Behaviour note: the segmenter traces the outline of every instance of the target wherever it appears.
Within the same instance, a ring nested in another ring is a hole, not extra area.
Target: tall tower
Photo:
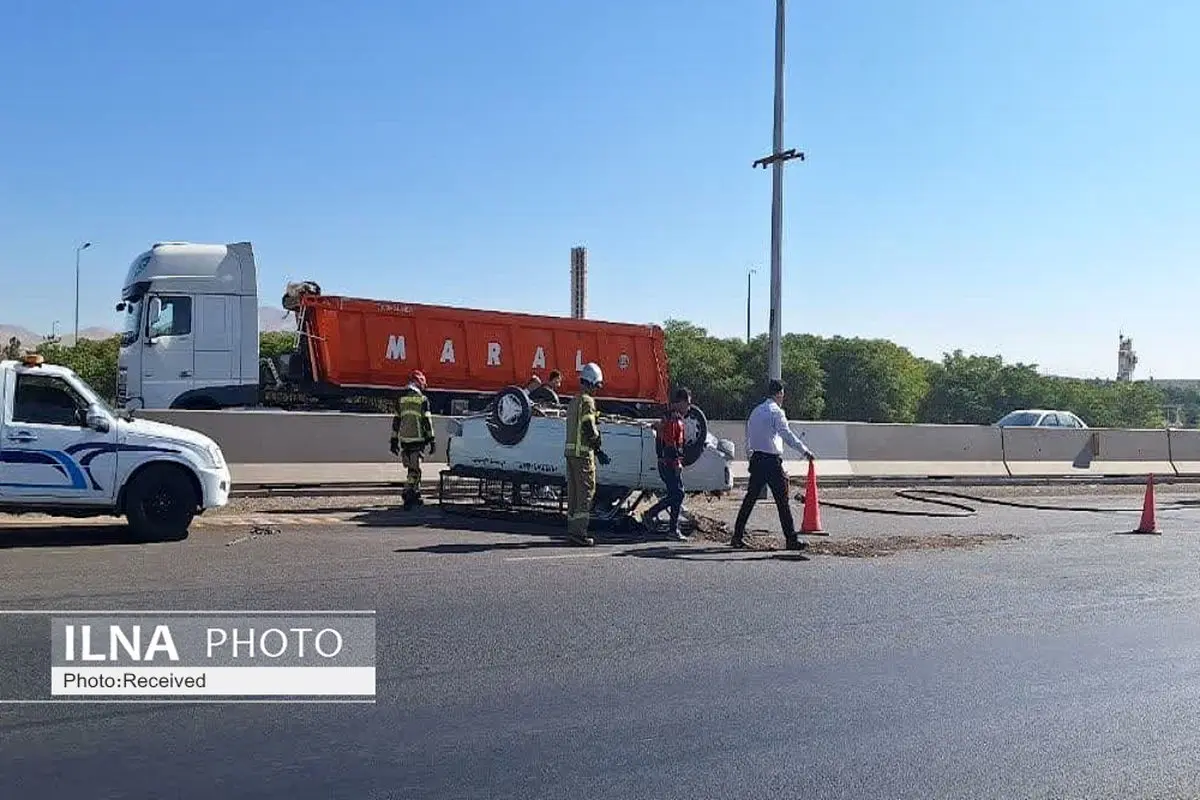
[[[1131,381],[1135,369],[1138,362],[1137,356],[1133,349],[1132,339],[1124,337],[1122,333],[1119,334],[1118,357],[1117,381],[1124,382]]]
[[[571,248],[571,317],[582,320],[586,315],[587,263],[587,252],[585,247],[578,246]]]

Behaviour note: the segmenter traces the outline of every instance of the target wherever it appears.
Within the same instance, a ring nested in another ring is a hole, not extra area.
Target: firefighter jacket
[[[433,424],[429,400],[416,386],[409,386],[402,390],[397,397],[392,422],[392,436],[403,445],[424,445],[435,440]]]
[[[584,392],[579,392],[568,405],[566,425],[566,443],[565,452],[567,456],[588,457],[601,448],[601,438],[598,425],[598,415],[594,399]]]

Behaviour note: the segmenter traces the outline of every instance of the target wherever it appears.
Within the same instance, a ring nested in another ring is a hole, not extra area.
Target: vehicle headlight
[[[216,444],[210,444],[205,447],[207,453],[211,459],[214,466],[218,468],[224,466],[224,460],[222,451]]]
[[[219,447],[214,444],[188,444],[188,449],[195,453],[198,457],[207,467],[218,468],[224,466],[224,461],[222,452]]]

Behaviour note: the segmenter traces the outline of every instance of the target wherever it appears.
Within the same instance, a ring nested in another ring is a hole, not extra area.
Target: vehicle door
[[[169,408],[175,399],[194,388],[195,353],[193,332],[192,297],[185,295],[152,294],[147,297],[146,327],[144,332],[142,360],[143,392],[146,408]]]
[[[233,345],[238,339],[239,322],[236,297],[221,295],[199,295],[195,298],[192,335],[194,342],[193,389],[203,389],[211,387],[226,388],[240,383],[240,354]]]
[[[63,377],[19,370],[4,408],[3,439],[0,449],[0,481],[5,502],[51,502],[55,504],[108,504],[115,498],[115,482],[117,471],[117,431],[113,420],[109,420],[103,432],[87,427],[88,403]]]

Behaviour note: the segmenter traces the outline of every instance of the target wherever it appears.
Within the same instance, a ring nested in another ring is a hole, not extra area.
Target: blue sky
[[[745,335],[746,267],[754,264],[753,332],[767,327],[770,175],[750,163],[770,150],[774,3],[769,0],[503,1],[149,3],[130,0],[0,1],[0,279],[0,320],[43,331],[72,325],[74,247],[85,238],[82,324],[117,325],[113,309],[128,262],[155,240],[255,243],[263,303],[276,305],[286,279],[313,278],[329,293],[561,314],[569,312],[569,249],[579,243],[590,250],[589,317],[640,322],[687,318],[723,335]],[[788,19],[785,144],[808,153],[785,170],[784,330],[891,338],[928,357],[956,347],[1034,363],[1060,374],[1112,375],[1119,330],[1134,337],[1141,377],[1200,377],[1195,347],[1200,158],[1197,154],[1200,5],[1195,2],[871,0],[821,3],[790,0]]]

